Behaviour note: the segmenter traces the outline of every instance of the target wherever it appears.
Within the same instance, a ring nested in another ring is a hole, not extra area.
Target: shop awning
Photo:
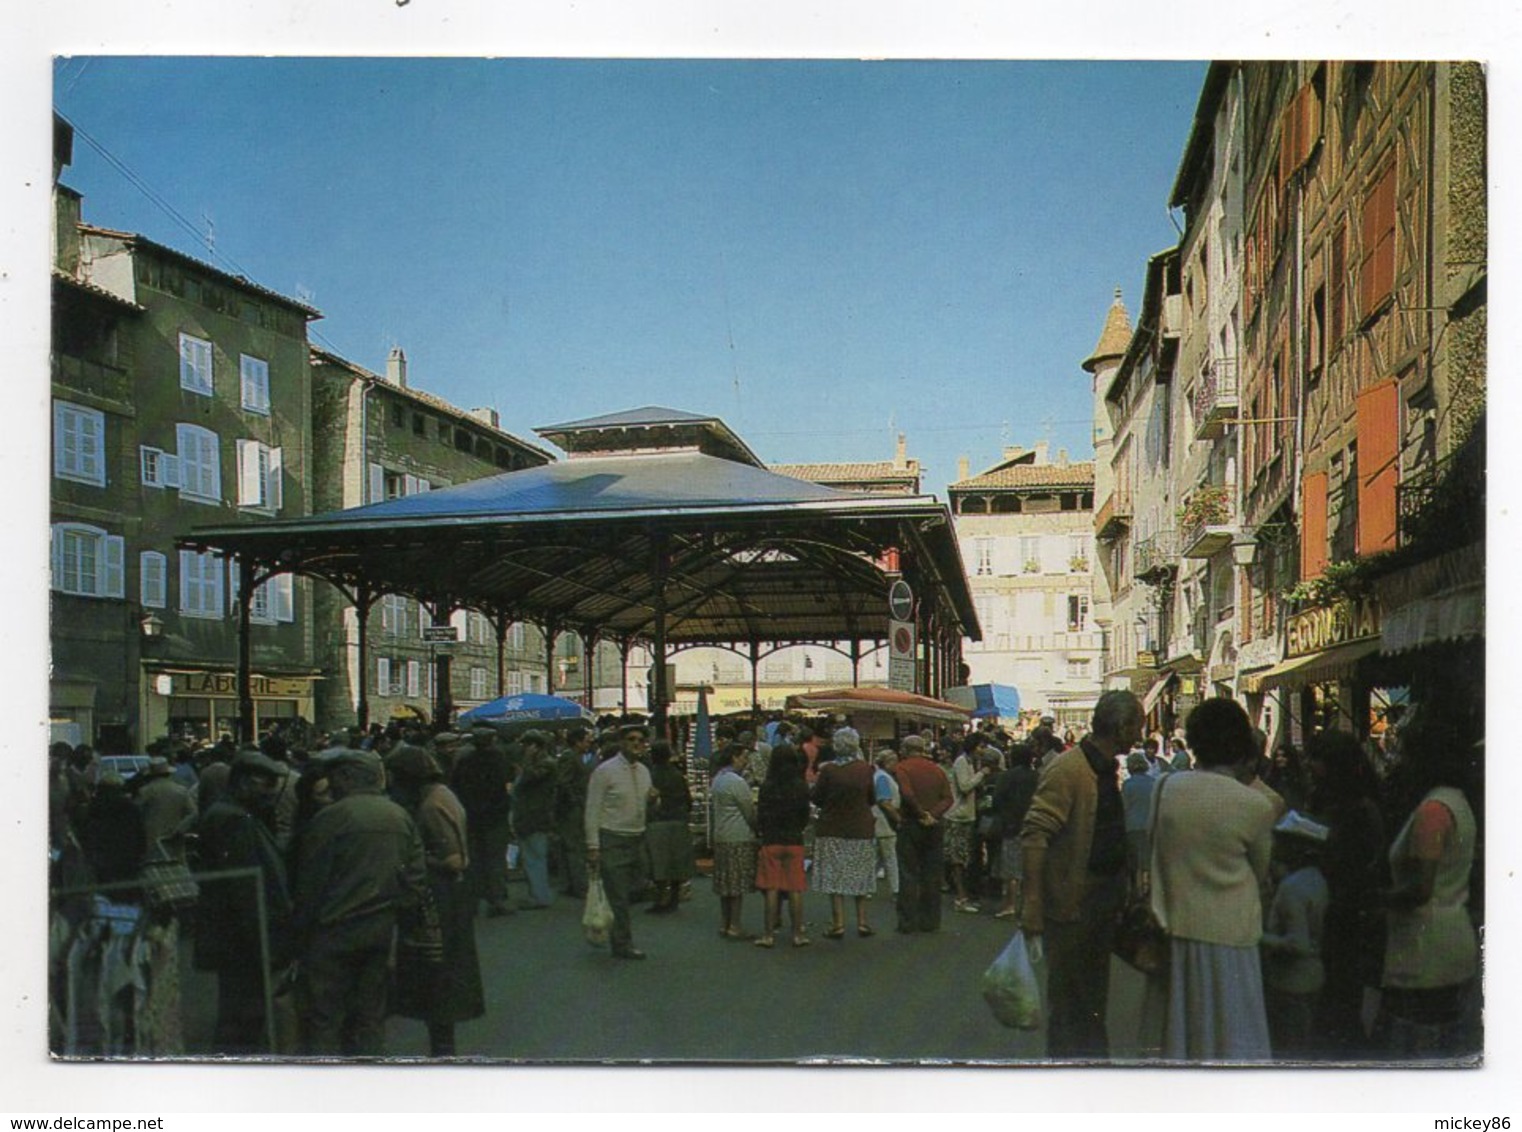
[[[1418,598],[1385,614],[1381,624],[1382,653],[1393,654],[1438,643],[1485,636],[1485,587],[1482,581],[1446,592]]]
[[[966,723],[971,714],[971,710],[952,703],[900,690],[881,688],[849,687],[821,690],[787,697],[788,709],[828,713],[882,715],[900,719],[956,723]]]
[[[1146,693],[1142,701],[1143,715],[1150,714],[1169,685],[1177,679],[1177,674],[1173,672],[1168,672],[1156,681]]]
[[[1372,637],[1286,660],[1260,673],[1245,675],[1242,682],[1244,692],[1254,693],[1281,687],[1299,687],[1307,684],[1335,680],[1350,676],[1360,660],[1378,651],[1381,646],[1381,637]]]

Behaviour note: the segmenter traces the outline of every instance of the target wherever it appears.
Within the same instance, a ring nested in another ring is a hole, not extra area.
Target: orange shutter
[[[1358,555],[1368,555],[1395,548],[1396,542],[1397,509],[1396,502],[1399,468],[1400,439],[1398,382],[1392,379],[1359,394],[1356,407],[1356,424],[1359,462],[1357,548]]]
[[[1303,482],[1303,524],[1301,546],[1301,568],[1300,575],[1302,580],[1317,577],[1322,573],[1327,563],[1327,503],[1328,477],[1324,471],[1307,475]]]
[[[1364,200],[1361,225],[1362,251],[1359,286],[1360,300],[1359,319],[1366,319],[1392,293],[1395,265],[1395,165],[1391,162]]]

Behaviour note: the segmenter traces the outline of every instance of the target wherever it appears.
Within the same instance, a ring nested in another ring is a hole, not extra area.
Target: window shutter
[[[51,529],[52,589],[62,589],[64,568],[63,563],[63,536],[62,529],[55,524]]]
[[[420,663],[416,660],[407,660],[407,696],[416,697],[420,695]]]
[[[241,569],[239,561],[234,559],[227,563],[228,589],[229,604],[236,605],[241,591]],[[217,572],[218,581],[220,584],[220,572]]]
[[[422,601],[417,604],[419,636],[423,636],[426,629],[432,622],[431,615],[427,607]]]
[[[420,493],[425,493],[431,491],[431,485],[429,481],[425,479],[419,478],[416,482],[416,491]]]
[[[386,695],[390,693],[390,659],[385,657],[379,657],[376,662],[377,668],[377,694]]]
[[[179,610],[189,611],[197,607],[192,597],[197,583],[197,555],[192,551],[182,549],[179,553]]]
[[[1356,426],[1360,467],[1357,486],[1358,505],[1357,548],[1358,555],[1368,555],[1395,548],[1397,535],[1397,494],[1400,444],[1398,383],[1392,379],[1359,394],[1356,406]]]
[[[236,446],[238,477],[238,502],[240,506],[258,505],[261,501],[259,495],[258,458],[258,446],[256,442],[243,439],[236,439]]]
[[[404,478],[403,496],[409,496],[417,493],[418,489],[418,480],[416,476],[407,473]]]
[[[294,576],[288,573],[280,575],[273,579],[274,618],[279,622],[294,622]]]
[[[105,597],[124,598],[124,565],[125,541],[122,536],[108,536],[103,539],[104,551],[102,562],[102,582],[99,590]]]
[[[267,506],[277,511],[283,507],[283,449],[278,447],[268,449],[268,472],[267,476],[269,497],[265,502]]]
[[[1325,471],[1306,475],[1303,484],[1303,523],[1300,576],[1302,580],[1318,577],[1325,569],[1327,562],[1327,502],[1328,478]]]
[[[468,638],[468,610],[456,610],[450,616],[449,623],[456,631],[459,639],[463,641]]]
[[[177,489],[181,486],[179,458],[173,454],[161,453],[158,458],[159,475],[162,486]]]
[[[152,551],[145,551],[140,554],[140,600],[145,607],[162,608],[166,605],[166,560],[163,554]]]
[[[383,501],[385,497],[384,476],[384,469],[381,464],[371,463],[369,467],[369,502],[376,502]]]

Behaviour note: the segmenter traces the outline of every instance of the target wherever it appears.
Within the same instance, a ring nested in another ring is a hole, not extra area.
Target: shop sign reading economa
[[[1303,612],[1290,618],[1287,629],[1287,657],[1295,657],[1319,652],[1332,647],[1380,635],[1380,620],[1378,604],[1372,597],[1355,601],[1347,600]]]
[[[172,694],[176,696],[197,696],[234,697],[238,694],[236,673],[226,672],[197,671],[173,673]],[[251,694],[256,697],[302,697],[310,693],[311,678],[293,677],[273,677],[254,674],[250,677]]]

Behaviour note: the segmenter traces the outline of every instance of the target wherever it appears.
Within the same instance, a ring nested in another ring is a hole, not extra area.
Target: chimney
[[[1048,463],[1048,442],[1044,440],[1036,443],[1034,448],[1035,454],[1034,463],[1038,465],[1044,465]]]
[[[1005,462],[1016,459],[1025,453],[1023,446],[1005,446],[1003,449],[1003,459]]]
[[[965,481],[970,478],[969,459],[967,456],[963,455],[958,457],[958,482]]]
[[[895,470],[903,470],[907,468],[908,464],[906,442],[906,435],[900,432],[897,437],[897,442],[894,463]]]
[[[1059,448],[1057,462],[1059,466],[1066,467],[1069,462],[1068,453],[1065,448]]]
[[[498,411],[489,407],[470,409],[470,416],[494,428],[500,428]]]
[[[407,377],[407,362],[405,352],[398,346],[393,346],[388,355],[385,379],[389,383],[404,388],[408,388]]]

